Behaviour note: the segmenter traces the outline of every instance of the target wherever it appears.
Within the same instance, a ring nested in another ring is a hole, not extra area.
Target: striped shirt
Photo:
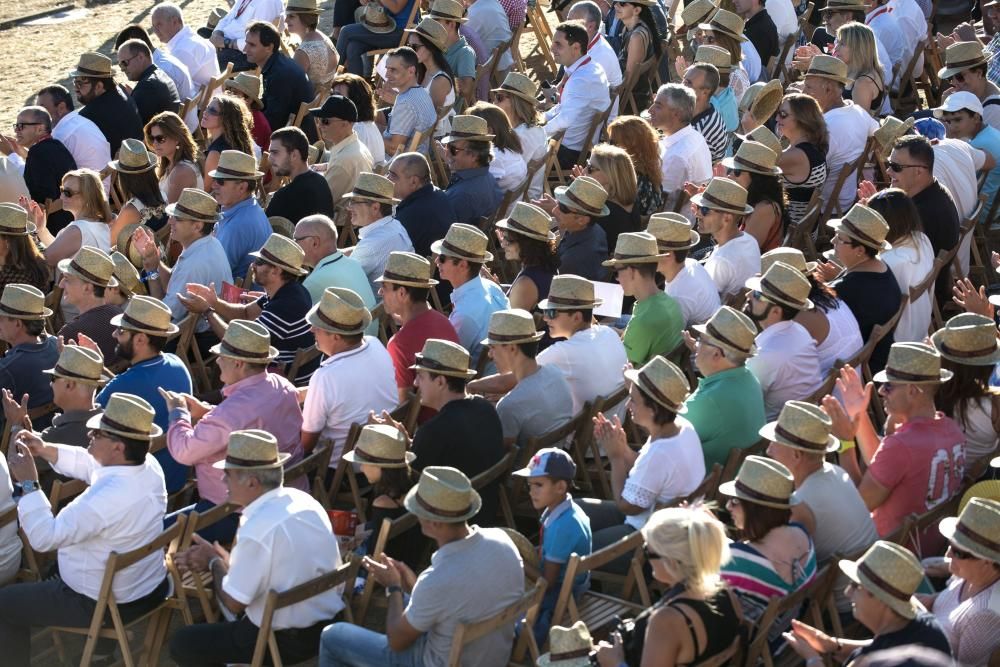
[[[721,115],[711,104],[707,109],[693,118],[691,124],[705,139],[710,151],[712,163],[716,163],[724,158],[731,144],[731,136],[726,130],[725,123]]]
[[[437,120],[437,113],[432,100],[427,90],[419,85],[415,85],[397,96],[389,120],[389,124],[384,134],[386,140],[394,135],[410,138],[418,131],[423,132],[424,136],[417,149],[421,153],[427,154],[429,143],[429,132]]]
[[[295,279],[284,284],[272,297],[263,296],[255,303],[263,309],[256,321],[269,330],[271,337],[271,345],[277,349],[279,354],[274,363],[284,367],[293,361],[298,349],[311,347],[315,343],[306,316],[312,305],[311,297],[307,289]],[[305,386],[318,365],[318,359],[303,367],[295,378],[289,378],[298,386]]]
[[[804,142],[795,145],[804,152],[809,162],[809,171],[805,180],[797,183],[789,180],[784,173],[779,177],[785,188],[787,196],[787,204],[786,209],[791,223],[798,223],[806,214],[815,189],[824,185],[828,175],[828,170],[824,154],[815,144]]]

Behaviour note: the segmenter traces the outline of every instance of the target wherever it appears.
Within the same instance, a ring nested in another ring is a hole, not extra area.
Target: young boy
[[[576,466],[569,454],[559,448],[546,448],[538,451],[526,467],[511,474],[527,478],[532,505],[537,510],[541,510],[541,550],[542,572],[548,586],[534,627],[535,640],[541,645],[547,637],[555,607],[563,581],[566,566],[573,553],[583,556],[591,554],[592,538],[589,518],[575,502],[569,492],[570,486],[576,474]],[[573,584],[573,593],[576,597],[589,588],[589,572],[578,576]]]

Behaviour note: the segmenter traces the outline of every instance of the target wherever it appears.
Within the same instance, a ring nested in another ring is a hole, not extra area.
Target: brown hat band
[[[428,279],[415,276],[409,276],[390,271],[384,271],[382,277],[384,281],[398,282],[401,281],[419,281],[426,282]]]
[[[155,166],[148,163],[141,166],[135,166],[125,165],[120,159],[118,162],[117,171],[128,173],[143,173],[155,167]]]
[[[468,369],[462,369],[455,367],[448,366],[434,359],[418,354],[416,357],[416,361],[419,366],[434,371],[466,373]]]
[[[549,656],[550,663],[552,661],[568,660],[576,658],[589,656],[593,652],[591,648],[584,647],[576,650],[558,653],[552,652]]]
[[[355,188],[352,192],[353,195],[357,197],[379,199],[387,199],[385,195],[371,191]]]
[[[104,279],[99,277],[80,266],[74,258],[69,265],[69,267],[89,280],[102,285],[106,285],[109,281],[108,279]]]
[[[215,170],[220,173],[231,176],[248,180],[252,180],[256,178],[255,174],[233,170],[225,167],[217,166]]]
[[[424,500],[418,492],[415,496],[417,503],[426,511],[445,517],[450,517],[454,518],[464,516],[472,509],[471,505],[461,510],[446,510],[438,508]]]
[[[433,10],[428,13],[428,15],[433,18],[441,18],[447,20],[458,20],[464,17],[462,17]]]
[[[788,505],[788,498],[780,498],[763,493],[751,488],[738,479],[736,479],[734,487],[739,491],[751,499],[780,504],[784,505]]]
[[[501,334],[492,332],[489,332],[487,337],[491,340],[502,341],[500,342],[522,340],[527,337],[533,336],[535,334]]]
[[[631,254],[619,253],[615,252],[613,256],[613,260],[622,260],[642,258],[650,257],[649,255],[639,254]],[[649,263],[651,264],[656,263],[656,258],[652,258]]]
[[[500,89],[513,92],[522,95],[530,95],[514,87],[505,84],[501,84],[499,88]]]
[[[176,202],[174,205],[175,210],[190,216],[199,221],[207,221],[207,216],[213,216],[217,214],[208,214],[191,209]]]
[[[1000,551],[1000,543],[989,539],[979,534],[974,532],[969,528],[960,522],[956,524],[955,530],[971,541],[981,546],[994,551]]]
[[[455,254],[472,261],[483,262],[485,255],[476,255],[451,243],[445,239],[441,243],[443,248]]]
[[[293,268],[286,261],[278,257],[269,251],[265,248],[262,248],[259,252],[262,258],[266,259],[271,263],[284,267]]]
[[[539,232],[528,227],[522,223],[513,218],[507,218],[507,226],[517,231],[535,235],[544,234],[544,232]]]
[[[0,225],[0,232],[7,231],[18,233],[25,233],[27,228],[12,227],[4,225]]]
[[[885,371],[887,376],[894,376],[902,380],[915,382],[930,381],[936,381],[940,379],[940,375],[931,375],[917,374],[899,370],[886,366]]]
[[[980,64],[987,64],[987,60],[982,56],[975,59],[969,60],[950,62],[946,60],[945,65],[946,68],[950,69],[962,67],[968,67]]]
[[[687,247],[691,244],[689,240],[679,241],[666,241],[658,239],[657,241],[657,245],[660,250],[667,250]]]
[[[53,372],[57,374],[73,378],[77,378],[87,380],[93,380],[97,379],[89,376],[74,372],[67,369],[58,364],[54,367]]]
[[[592,308],[594,304],[592,300],[586,300],[567,297],[552,296],[550,295],[547,299],[548,303],[553,303],[558,305],[579,306],[586,308]]]
[[[901,591],[878,575],[865,563],[859,563],[857,567],[859,573],[863,574],[874,584],[892,597],[900,601],[909,603],[911,596]]]
[[[246,350],[237,347],[224,340],[220,341],[220,349],[233,354],[245,357],[265,359],[269,356],[269,352],[258,352]]]
[[[941,350],[948,355],[961,358],[973,358],[994,353],[998,349],[995,340],[994,345],[981,349],[968,351],[955,349],[945,343],[940,343]]]
[[[714,338],[741,352],[749,354],[750,349],[737,344],[718,330],[715,326],[708,322],[705,326],[707,333]]]
[[[715,21],[710,21],[709,24],[712,28],[720,30],[733,35],[731,28]]]
[[[454,137],[460,138],[477,137],[481,137],[485,136],[478,133],[473,132],[453,131],[449,133],[449,136]]]
[[[744,165],[752,169],[756,169],[762,171],[773,171],[773,168],[762,165],[756,164],[737,155],[733,158],[735,162]]]
[[[772,293],[776,296],[781,298],[791,303],[802,304],[802,301],[788,294],[774,285],[771,281],[762,278],[760,282],[761,287]]]
[[[731,212],[737,212],[734,205],[710,194],[706,192],[702,192],[700,197],[704,200],[723,208],[725,210]],[[737,213],[743,214],[742,210]]]
[[[818,451],[822,451],[825,449],[826,443],[818,443],[807,440],[787,430],[778,423],[775,427],[775,434],[794,444],[810,449]]]
[[[110,72],[100,71],[82,67],[83,66],[77,66],[76,70],[81,73],[85,75],[89,75],[100,78],[111,77]]]
[[[111,419],[105,414],[102,415],[100,424],[103,428],[105,425],[122,432],[134,434],[138,436],[145,437],[149,437],[149,432],[139,431],[131,427]]]
[[[138,320],[123,312],[122,316],[122,322],[139,328],[148,329],[159,331],[166,333],[166,329],[161,329],[154,326]]]
[[[35,316],[41,316],[41,312],[25,311],[16,309],[6,304],[0,303],[0,309],[5,311],[16,315]]]
[[[233,456],[227,455],[225,459],[226,463],[241,466],[250,467],[266,465],[272,465],[278,462],[277,457],[267,460],[260,460],[246,459]]]
[[[362,321],[352,324],[347,324],[335,321],[324,314],[321,309],[317,309],[316,314],[319,318],[322,321],[329,326],[343,330],[352,330],[362,326]]]
[[[644,374],[640,372],[638,377],[641,380],[640,385],[641,390],[649,394],[660,403],[675,411],[679,408],[678,404],[669,398],[657,387],[648,380]]]
[[[583,201],[567,189],[564,191],[564,195],[580,208],[586,211],[591,212],[595,215],[601,215],[603,208],[596,208]]]
[[[400,464],[405,463],[405,459],[396,459],[372,455],[359,448],[355,448],[354,450],[356,458],[361,459],[366,462],[392,464]]]
[[[841,224],[852,234],[861,240],[868,242],[876,246],[881,246],[882,243],[861,230],[849,220],[845,218],[841,219]]]

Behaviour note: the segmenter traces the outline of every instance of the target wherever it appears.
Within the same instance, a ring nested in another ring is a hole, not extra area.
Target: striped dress
[[[787,196],[787,205],[786,209],[790,222],[797,223],[804,217],[808,210],[808,205],[816,188],[821,188],[827,179],[828,169],[823,152],[815,144],[803,142],[796,145],[806,154],[811,169],[803,181],[797,183],[789,180],[783,174],[780,178],[785,188]]]

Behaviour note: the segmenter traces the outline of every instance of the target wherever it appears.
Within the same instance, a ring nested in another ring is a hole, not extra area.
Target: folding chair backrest
[[[518,456],[519,448],[515,445],[510,445],[504,456],[491,467],[475,476],[470,480],[473,488],[480,492],[486,487],[496,482],[500,508],[507,526],[514,527],[514,521],[509,498],[506,492],[506,483],[512,469],[513,464]],[[495,517],[486,517],[480,516],[480,521],[488,521],[492,523]]]
[[[61,508],[71,500],[85,491],[88,487],[87,483],[78,479],[65,480],[55,480],[50,491],[49,498],[50,507],[55,515]]]
[[[420,521],[416,515],[408,512],[394,519],[385,518],[382,522],[373,550],[368,556],[377,561],[392,539],[418,526]],[[361,625],[365,624],[368,610],[375,589],[376,581],[370,576],[366,578],[364,587],[356,602],[355,616],[356,622]]]
[[[512,625],[525,618],[525,628],[530,629],[533,624],[546,587],[544,579],[540,579],[532,590],[524,593],[518,601],[490,617],[471,623],[461,623],[456,626],[452,641],[451,649],[448,661],[448,667],[459,667],[461,663],[461,654],[465,646],[506,626]],[[527,640],[533,644],[533,637],[531,631],[521,631],[519,642]],[[532,654],[532,664],[537,658],[537,646]],[[515,655],[519,648],[515,647]]]
[[[417,425],[416,422],[420,412],[421,406],[419,397],[415,392],[411,391],[407,393],[407,399],[390,412],[391,417],[402,424],[408,434],[414,433]]]
[[[812,582],[789,595],[773,598],[765,609],[763,614],[755,626],[755,632],[748,646],[744,665],[757,665],[759,660],[763,660],[765,667],[774,667],[774,659],[771,653],[768,639],[769,631],[775,623],[796,611],[796,615],[800,615],[804,604],[810,596],[817,581],[818,577],[814,577]]]
[[[324,480],[329,464],[332,453],[332,446],[328,440],[317,444],[313,451],[296,463],[284,469],[284,486],[304,476],[308,481],[312,495],[327,509],[328,495],[324,484]]]

